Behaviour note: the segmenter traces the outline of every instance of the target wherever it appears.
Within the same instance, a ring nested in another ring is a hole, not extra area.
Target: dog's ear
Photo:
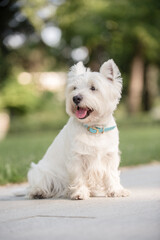
[[[108,60],[109,61],[103,63],[103,64],[100,68],[100,73],[107,79],[112,82],[113,82],[113,84],[117,87],[119,91],[121,91],[122,85],[122,81],[121,74],[117,66],[113,60],[112,59]]]
[[[73,78],[72,77],[80,75],[86,72],[86,68],[84,67],[83,62],[79,61],[81,62],[79,62],[71,67],[69,72],[68,75],[69,78]]]
[[[117,66],[113,60],[112,59],[108,60],[109,61],[103,63],[103,64],[100,68],[100,73],[104,75],[108,80],[113,81],[118,80],[118,82],[120,77],[121,79],[121,74]]]

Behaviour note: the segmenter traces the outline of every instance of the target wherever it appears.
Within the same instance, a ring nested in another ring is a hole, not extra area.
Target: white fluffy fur
[[[113,60],[109,60],[102,65],[99,72],[92,72],[84,67],[82,62],[78,63],[71,68],[68,77],[66,92],[66,110],[70,117],[68,122],[55,139],[47,151],[42,160],[37,164],[32,163],[31,168],[28,173],[29,188],[28,193],[29,197],[34,198],[65,197],[69,197],[72,199],[86,199],[92,196],[104,196],[113,197],[128,196],[128,191],[123,188],[120,183],[119,173],[118,169],[120,161],[119,150],[119,136],[117,127],[109,132],[94,134],[89,132],[84,126],[86,123],[88,126],[109,127],[116,125],[115,121],[112,115],[118,104],[121,96],[122,81],[120,72]],[[94,110],[86,119],[77,119],[75,112],[77,107],[73,101],[73,97],[79,94],[84,97],[78,106]],[[96,90],[92,91],[90,86],[94,86]]]

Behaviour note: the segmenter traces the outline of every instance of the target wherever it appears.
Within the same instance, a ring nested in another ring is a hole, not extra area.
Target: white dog
[[[122,80],[119,70],[113,60],[107,60],[101,67],[99,72],[92,72],[84,67],[82,61],[72,67],[68,75],[66,94],[66,110],[70,117],[68,122],[55,139],[47,151],[42,160],[37,164],[32,163],[28,176],[29,185],[28,194],[30,198],[70,197],[72,199],[87,199],[91,196],[123,197],[128,195],[129,192],[121,186],[118,169],[120,161],[119,150],[119,136],[117,127],[114,119],[112,115],[118,104],[121,96]]]

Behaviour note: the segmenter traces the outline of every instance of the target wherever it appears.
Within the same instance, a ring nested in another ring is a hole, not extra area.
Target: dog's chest
[[[110,141],[106,141],[110,139],[103,138],[96,138],[94,139],[92,138],[87,141],[79,141],[75,143],[74,150],[78,156],[79,159],[82,165],[83,171],[85,174],[86,178],[88,178],[88,183],[89,181],[94,185],[102,180],[103,176],[105,173],[107,166],[108,153],[113,151],[113,147]],[[84,138],[83,140],[88,140]]]
[[[77,137],[73,143],[73,147],[74,151],[82,155],[86,155],[90,156],[95,159],[98,159],[104,156],[109,152],[114,152],[117,147],[117,143],[116,138],[109,134],[102,134],[99,136],[90,134],[88,135],[83,134],[79,137]]]
[[[109,154],[112,152],[116,151],[116,150],[118,146],[117,142],[117,138],[112,134],[90,135],[92,134],[85,135],[87,134],[79,134],[81,135],[75,137],[74,141],[72,141],[72,146],[71,148],[73,160],[76,158],[81,166],[82,171],[83,171],[87,186],[88,186],[93,195],[98,195],[104,192],[104,186],[105,188],[104,181],[105,176],[107,173],[108,169],[107,164],[108,166]]]
[[[107,156],[105,157],[98,153],[94,153],[96,154],[91,156],[87,155],[82,157],[82,163],[84,175],[85,180],[86,184],[90,190],[92,196],[102,196],[104,195],[105,187],[104,180],[107,173]]]

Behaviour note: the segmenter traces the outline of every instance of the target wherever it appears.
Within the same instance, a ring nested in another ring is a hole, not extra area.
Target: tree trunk
[[[151,109],[154,103],[156,96],[158,96],[158,78],[159,72],[158,68],[154,65],[148,65],[146,69],[145,84],[144,88],[143,105],[143,109],[146,111],[152,110]]]
[[[128,107],[129,113],[134,115],[134,114],[138,113],[141,109],[142,100],[144,81],[144,63],[143,59],[140,55],[136,55],[133,60],[132,62],[131,69],[131,75],[129,87],[128,103]]]

